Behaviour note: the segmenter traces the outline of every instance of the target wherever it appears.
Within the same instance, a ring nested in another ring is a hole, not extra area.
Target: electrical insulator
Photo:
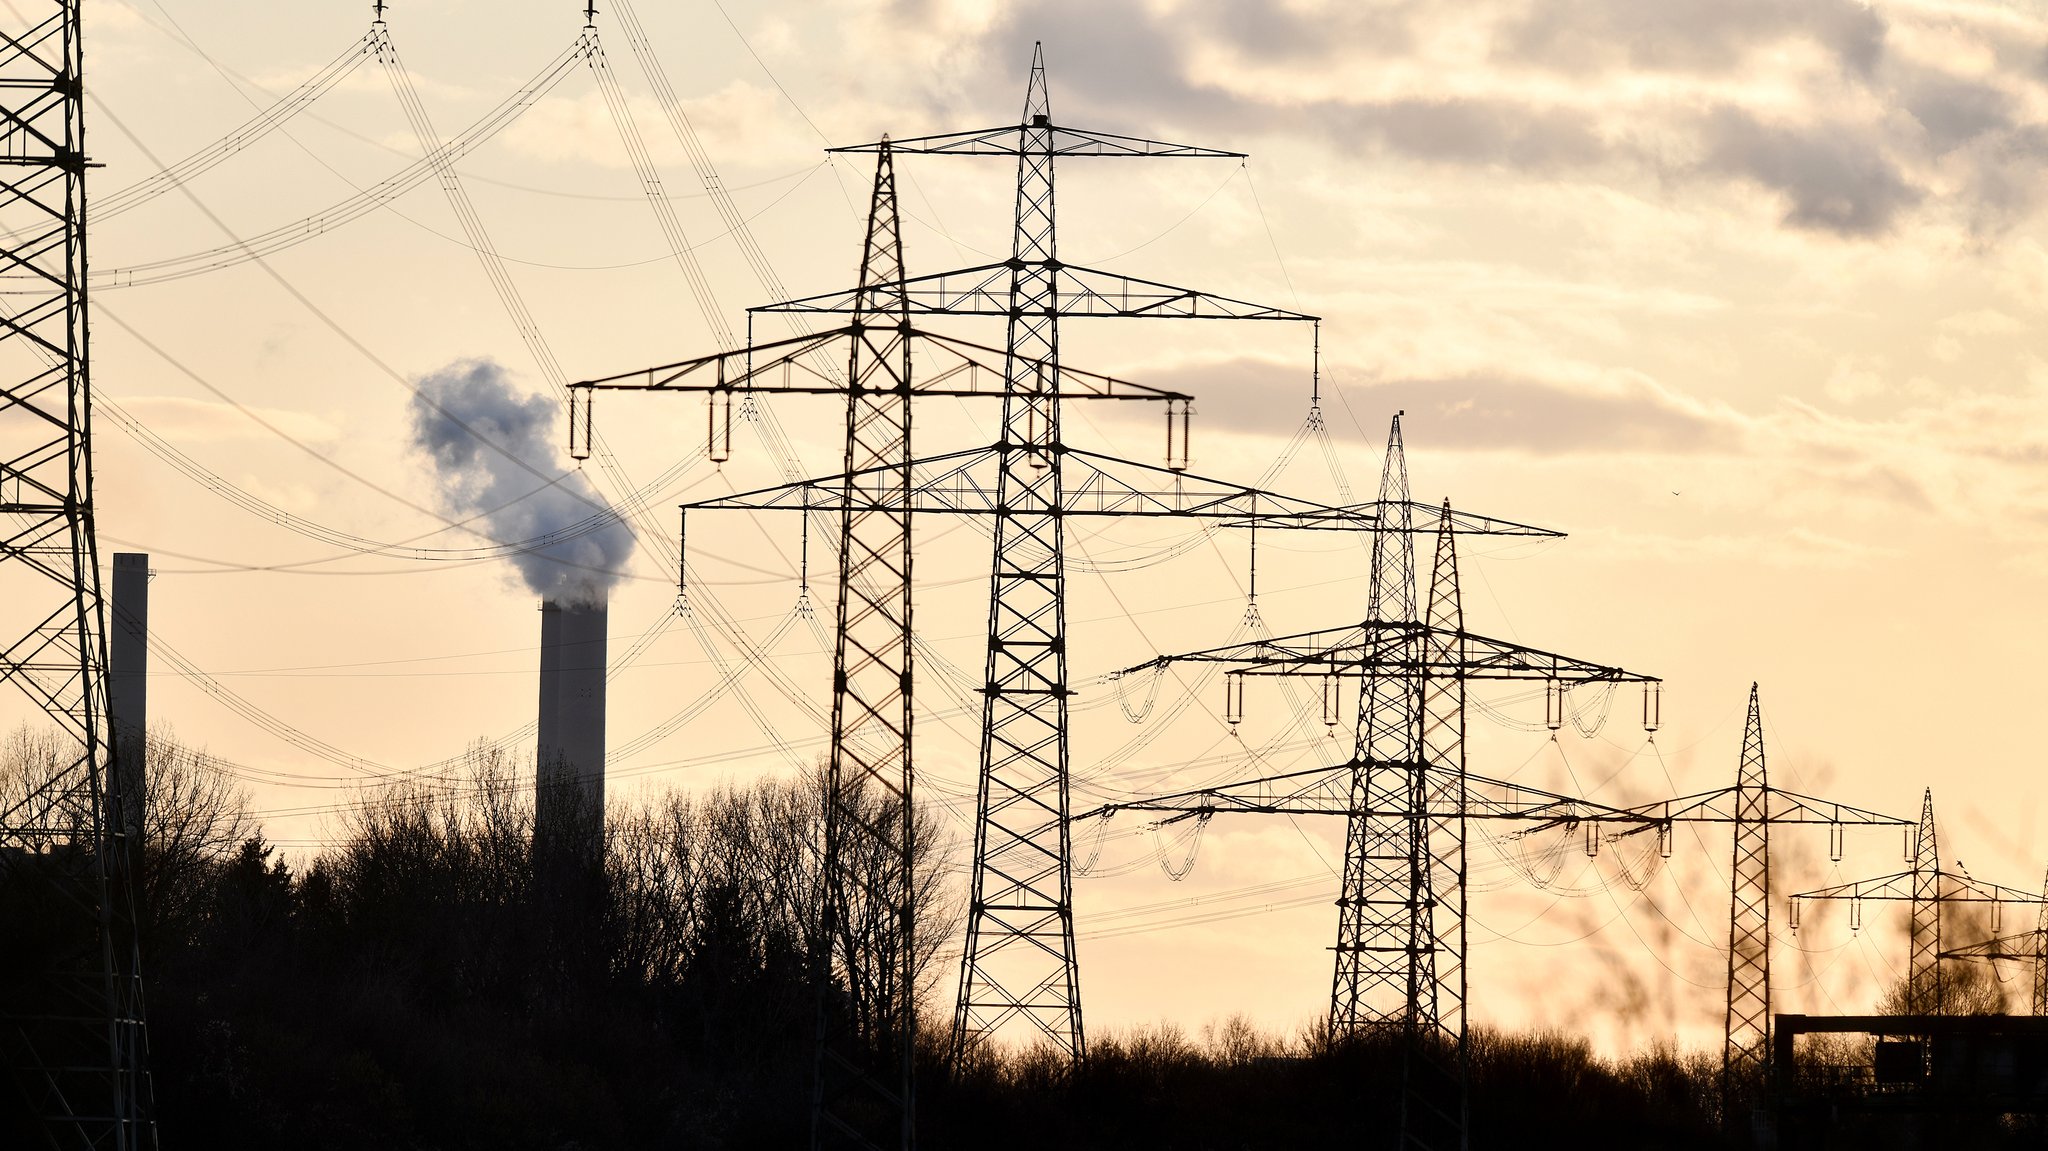
[[[1905,862],[1911,863],[1915,861],[1914,839],[1917,828],[1910,826],[1902,828],[1902,855]]]
[[[1797,897],[1788,901],[1788,923],[1790,931],[1796,934],[1800,925],[1800,917],[1801,905]]]
[[[2000,933],[2002,918],[2002,902],[1995,897],[1991,903],[1991,933],[1995,936]]]
[[[1585,850],[1588,858],[1598,857],[1599,849],[1599,839],[1597,833],[1598,823],[1589,819],[1585,824]]]
[[[1862,924],[1862,901],[1860,896],[1852,896],[1850,900],[1850,928],[1853,933],[1860,931]]]
[[[1545,681],[1545,692],[1546,723],[1550,731],[1555,732],[1562,728],[1564,700],[1563,689],[1554,681]]]
[[[1657,833],[1657,841],[1660,858],[1669,859],[1672,854],[1672,826],[1668,821],[1658,824]]]
[[[1661,723],[1661,682],[1652,681],[1644,684],[1643,691],[1643,727],[1646,732],[1653,733],[1657,731]]]
[[[587,460],[591,454],[592,414],[594,390],[587,388],[571,388],[569,395],[569,449],[571,458],[578,461]]]
[[[1831,861],[1839,862],[1843,859],[1845,852],[1844,840],[1845,830],[1843,825],[1838,822],[1829,824],[1829,848]]]
[[[1338,724],[1340,707],[1339,678],[1333,673],[1327,673],[1323,679],[1322,703],[1323,707],[1323,721],[1326,726],[1333,729]]]
[[[1190,401],[1169,401],[1166,410],[1166,466],[1169,471],[1182,472],[1188,468],[1190,459],[1189,451],[1191,406]]]
[[[1225,674],[1225,700],[1224,717],[1227,723],[1234,726],[1240,722],[1243,716],[1243,698],[1244,676],[1236,674]]]
[[[730,390],[715,390],[707,393],[707,459],[714,463],[722,463],[730,459],[732,452],[732,395]]]

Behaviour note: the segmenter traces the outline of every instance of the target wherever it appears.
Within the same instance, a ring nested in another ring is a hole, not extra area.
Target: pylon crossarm
[[[1566,532],[1495,517],[1485,516],[1454,509],[1444,505],[1407,501],[1409,525],[1408,530],[1411,535],[1433,537],[1441,531],[1446,517],[1450,522],[1451,530],[1457,535],[1509,536],[1554,539],[1566,538]],[[1351,506],[1359,510],[1373,512],[1390,524],[1403,517],[1391,514],[1394,509],[1379,500]]]
[[[1345,677],[1401,675],[1458,676],[1468,680],[1544,680],[1574,686],[1591,683],[1661,683],[1656,677],[1580,660],[1510,642],[1411,621],[1365,621],[1358,624],[1166,656],[1123,670],[1125,674],[1177,662],[1234,663],[1231,674],[1277,676],[1334,676]]]
[[[754,307],[749,312],[765,314],[834,314],[901,311],[914,315],[1009,317],[1011,313],[1010,285],[1019,273],[1035,273],[1051,280],[1051,306],[1058,317],[1274,320],[1316,322],[1320,317],[1053,260],[1013,260],[907,278],[894,284],[837,291]]]
[[[1888,815],[1772,787],[1766,789],[1769,797],[1768,822],[1775,824],[1794,824],[1875,827],[1912,827],[1916,821]],[[1632,810],[1664,820],[1704,823],[1734,823],[1738,820],[1737,805],[1740,788],[1733,786],[1636,807]]]
[[[2048,903],[2048,895],[1981,881],[1954,872],[1943,871],[1935,873],[1940,885],[1938,899],[1943,902],[1986,903],[2037,905]],[[1913,888],[1916,873],[1909,871],[1881,877],[1871,878],[1791,895],[1792,901],[1843,899],[1883,901],[1911,901],[1916,899]]]
[[[821,369],[819,353],[865,334],[896,330],[895,325],[853,324],[817,333],[786,338],[570,384],[571,389],[684,392],[735,391],[843,395],[851,390],[845,379]],[[923,364],[909,385],[911,394],[942,397],[1002,397],[1005,389],[1004,350],[914,328],[902,329],[916,347],[946,353],[940,364]],[[1052,374],[1059,398],[1192,402],[1192,395],[1148,386],[1062,364]],[[1049,369],[1042,361],[1019,361],[1043,376]]]
[[[1352,783],[1358,763],[1343,763],[1155,797],[1107,803],[1071,818],[1070,822],[1109,817],[1121,811],[1169,813],[1163,824],[1227,813],[1308,816],[1401,816],[1412,814],[1405,805],[1358,804],[1353,798]],[[1521,784],[1464,773],[1464,807],[1444,801],[1454,790],[1428,785],[1425,793],[1432,797],[1431,815],[1493,820],[1536,821],[1547,825],[1590,822],[1654,825],[1658,817]],[[1456,774],[1436,765],[1380,763],[1377,768],[1420,771],[1426,781],[1455,781]]]
[[[2037,930],[1995,938],[1968,945],[1943,950],[1938,954],[1940,959],[1981,960],[2033,960],[2048,958],[2048,947],[2044,947],[2043,934]]]
[[[1111,158],[1246,158],[1244,153],[1047,124],[1011,125],[930,135],[886,142],[891,151],[900,154],[1013,157],[1051,153],[1054,157],[1083,156]],[[879,141],[825,149],[830,153],[852,154],[877,152],[883,144]],[[1027,140],[1026,132],[1048,132],[1051,139]]]
[[[1369,513],[1289,496],[1175,470],[1077,450],[1057,449],[1067,462],[1061,515],[1171,517],[1207,520],[1227,527],[1314,530],[1374,531],[1378,522]],[[948,453],[911,463],[916,481],[907,496],[913,514],[1002,515],[998,497],[1002,448],[988,447]],[[841,511],[852,490],[855,511],[899,511],[898,496],[871,496],[875,486],[861,481],[881,468],[855,472],[851,486],[845,474],[826,476],[683,504],[683,510],[716,509]]]

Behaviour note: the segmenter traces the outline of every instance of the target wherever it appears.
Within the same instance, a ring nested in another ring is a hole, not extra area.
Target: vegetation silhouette
[[[615,801],[603,819],[601,864],[579,849],[534,853],[532,763],[478,743],[452,776],[381,782],[353,797],[337,838],[294,872],[263,837],[241,789],[222,766],[160,729],[151,735],[141,886],[152,1064],[164,1147],[787,1148],[807,1144],[818,992],[823,775]],[[1288,1148],[1322,1144],[1391,1145],[1402,1068],[1395,1045],[1333,1039],[1321,1024],[1274,1036],[1235,1016],[1190,1032],[1171,1022],[1095,1036],[1078,1070],[1049,1050],[981,1047],[947,1068],[948,1005],[937,1000],[961,917],[951,881],[957,852],[930,811],[918,813],[919,1143],[930,1148]],[[1746,1141],[1745,1125],[1721,1123],[1718,1052],[1657,1049],[1606,1059],[1576,1035],[1476,1030],[1471,1037],[1472,1146],[1724,1147]],[[0,744],[0,797],[20,792],[61,760],[54,738],[25,730]],[[1998,988],[1973,971],[1945,969],[1956,1010],[1999,1010]],[[1852,1075],[1861,1049],[1809,1044],[1801,1059]],[[1969,1124],[1970,1145],[1992,1145],[2010,1126]],[[19,893],[0,889],[0,909],[23,907]]]

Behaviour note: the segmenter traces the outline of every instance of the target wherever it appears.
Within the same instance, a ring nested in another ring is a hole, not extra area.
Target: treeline
[[[531,766],[480,745],[454,779],[386,783],[353,798],[336,842],[292,869],[264,839],[236,782],[163,732],[151,742],[141,925],[157,1109],[166,1148],[787,1148],[807,1145],[819,950],[822,787],[817,777],[655,796],[608,811],[600,872],[567,891],[533,856]],[[1402,1077],[1397,1053],[1368,1044],[1333,1044],[1318,1027],[1280,1038],[1233,1019],[1189,1033],[1169,1024],[1095,1037],[1078,1073],[1045,1053],[983,1051],[949,1075],[943,1060],[949,1009],[935,994],[960,914],[947,878],[959,852],[929,815],[920,815],[917,936],[923,1027],[918,1041],[920,1142],[928,1148],[1250,1148],[1387,1144]],[[1574,1036],[1476,1032],[1471,1046],[1473,1146],[1726,1146],[1718,1109],[1718,1055],[1657,1050],[1611,1061]],[[22,733],[0,751],[0,796],[19,791],[61,760],[51,743]]]

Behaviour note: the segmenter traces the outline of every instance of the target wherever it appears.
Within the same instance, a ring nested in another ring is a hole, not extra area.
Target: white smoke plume
[[[413,445],[432,459],[440,478],[438,501],[454,518],[483,517],[474,524],[500,544],[528,543],[510,556],[528,588],[556,603],[592,606],[603,602],[623,572],[636,542],[628,526],[606,512],[606,504],[580,472],[552,484],[547,481],[570,470],[556,450],[556,402],[547,396],[521,394],[503,367],[488,358],[457,361],[419,380],[411,408]]]

